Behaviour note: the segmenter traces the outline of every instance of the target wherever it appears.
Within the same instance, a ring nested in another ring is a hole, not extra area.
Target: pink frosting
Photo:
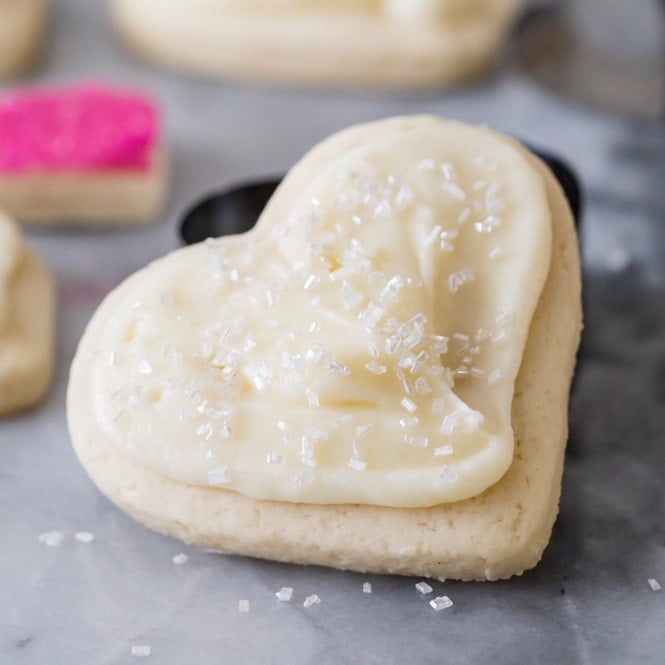
[[[157,140],[159,117],[155,104],[146,96],[133,92],[115,89],[99,84],[86,84],[59,88],[33,89],[11,93],[0,102],[0,171],[11,174],[43,172],[84,172],[104,170],[122,170],[145,171],[151,167],[151,156]]]

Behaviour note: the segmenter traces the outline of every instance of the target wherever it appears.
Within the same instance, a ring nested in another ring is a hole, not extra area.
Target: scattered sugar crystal
[[[228,484],[230,481],[230,476],[228,467],[221,467],[221,468],[208,471],[208,485],[219,485]]]
[[[373,302],[370,302],[365,310],[361,312],[358,318],[364,330],[368,332],[372,331],[385,313],[386,309],[383,307]]]
[[[368,582],[364,582],[362,587],[363,593],[367,594],[371,594],[372,592],[372,584]]]
[[[151,647],[148,645],[133,645],[131,648],[131,655],[135,657],[146,657],[150,656],[151,652]]]
[[[452,444],[447,444],[442,446],[441,446],[434,449],[434,456],[447,456],[453,454],[453,448]]]
[[[395,200],[396,205],[399,209],[403,209],[412,202],[414,197],[413,190],[407,185],[402,185],[398,191]]]
[[[287,432],[290,428],[288,424],[284,421],[280,419],[277,423],[277,428],[281,431]]]
[[[183,553],[178,553],[180,554],[175,555],[172,560],[175,565],[181,565],[185,564],[188,560],[188,556],[187,555]]]
[[[406,417],[399,419],[399,423],[401,427],[406,428],[413,427],[419,423],[419,418],[415,417]]]
[[[475,280],[475,273],[469,268],[465,268],[449,275],[448,283],[449,291],[452,293],[456,293],[461,286]]]
[[[359,437],[359,438],[364,436],[368,433],[374,428],[374,424],[367,424],[356,427],[355,432],[357,437]]]
[[[352,414],[347,413],[345,414],[339,414],[335,416],[333,423],[335,427],[338,427],[347,424],[351,422],[353,418]]]
[[[290,602],[293,596],[293,591],[294,591],[292,587],[282,587],[279,591],[275,592],[277,599],[281,602]]]
[[[55,530],[40,534],[38,538],[39,541],[49,547],[58,547],[62,542],[64,538],[64,534],[60,531]]]
[[[307,608],[313,606],[311,605],[319,604],[321,603],[321,599],[318,595],[314,594],[308,596],[303,603],[303,607]]]
[[[385,348],[386,352],[390,355],[394,355],[398,349],[402,341],[401,336],[397,335],[391,335],[385,342]]]
[[[433,414],[444,414],[444,399],[439,397],[433,399],[432,404],[432,408],[431,410]]]
[[[309,406],[313,408],[319,407],[320,401],[319,403],[319,398],[317,393],[308,388],[305,392],[306,398]]]
[[[313,473],[307,471],[297,475],[295,478],[295,483],[301,487],[313,482],[315,479]]]
[[[386,366],[378,364],[373,361],[371,361],[365,364],[365,368],[369,371],[374,374],[379,375],[386,374],[387,370]]]
[[[447,465],[444,465],[441,470],[439,476],[443,479],[449,482],[453,482],[457,480],[458,476],[457,472],[451,467]]]
[[[440,165],[441,172],[446,180],[453,180],[455,177],[455,169],[451,163],[447,162]]]
[[[428,170],[432,171],[436,169],[436,165],[435,160],[428,158],[422,160],[418,165],[418,170]]]
[[[417,410],[417,406],[413,401],[406,397],[405,397],[401,400],[401,404],[409,413],[413,413]]]
[[[348,462],[348,467],[356,471],[364,471],[366,467],[366,462],[360,460],[355,457],[351,457]]]
[[[456,200],[461,201],[465,200],[467,197],[466,193],[455,183],[448,181],[441,184],[441,189],[452,197]]]
[[[488,378],[488,383],[493,384],[499,383],[503,378],[503,372],[499,369],[495,369],[488,375],[487,380]]]
[[[458,425],[457,419],[451,415],[446,415],[443,420],[440,430],[442,434],[451,434]]]
[[[232,435],[232,431],[230,427],[225,425],[225,426],[221,427],[218,432],[219,438],[223,440],[230,438]]]
[[[650,587],[653,591],[657,591],[661,590],[661,586],[655,578],[648,578],[648,583]]]
[[[425,239],[424,244],[427,247],[431,246],[439,237],[442,231],[442,227],[440,225],[436,225],[430,232]]]
[[[488,254],[488,256],[491,260],[495,260],[499,258],[503,253],[503,249],[499,246],[495,246],[497,247],[492,248]]]
[[[469,207],[465,207],[460,213],[458,217],[457,223],[460,225],[464,224],[469,218],[471,214],[471,210]]]
[[[153,369],[151,364],[148,360],[144,358],[140,362],[137,368],[137,372],[142,375],[148,375],[152,373]]]
[[[285,463],[285,459],[282,455],[271,453],[267,455],[266,459],[266,463],[271,464],[283,464]]]
[[[415,588],[422,594],[425,595],[430,593],[433,591],[433,587],[428,584],[427,582],[423,581],[420,582],[415,584]]]
[[[415,447],[419,447],[423,448],[428,446],[429,442],[428,437],[417,436],[409,435],[405,435],[403,438],[404,443]]]
[[[93,533],[86,531],[77,531],[74,536],[77,541],[84,544],[89,544],[91,543],[96,539]]]
[[[250,607],[249,600],[245,599],[239,601],[238,605],[238,609],[240,613],[249,613]]]
[[[422,395],[426,395],[432,392],[432,389],[429,384],[427,380],[423,377],[419,377],[415,382],[415,389],[418,394]]]
[[[441,596],[433,599],[429,602],[430,606],[436,611],[440,611],[449,608],[453,605],[453,601],[447,596]]]

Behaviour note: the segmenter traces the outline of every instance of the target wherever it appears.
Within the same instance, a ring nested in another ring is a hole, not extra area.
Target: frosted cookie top
[[[136,275],[107,299],[91,324],[88,386],[94,420],[107,442],[154,470],[183,482],[232,489],[254,498],[317,503],[356,503],[407,507],[436,505],[477,495],[501,478],[513,459],[511,404],[530,323],[548,271],[551,251],[551,221],[544,181],[520,148],[487,130],[420,116],[362,126],[328,140],[295,167],[252,232],[180,250]]]
[[[9,174],[108,171],[124,170],[143,171],[149,170],[158,138],[159,122],[158,112],[154,102],[144,95],[97,84],[87,84],[55,88],[33,89],[11,92],[0,100],[0,171]]]
[[[8,323],[10,314],[10,291],[12,278],[20,261],[23,251],[23,244],[20,232],[17,226],[0,211],[0,335]]]

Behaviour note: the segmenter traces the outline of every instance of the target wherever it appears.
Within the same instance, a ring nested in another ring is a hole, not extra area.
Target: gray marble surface
[[[665,591],[652,591],[646,580],[656,577],[665,588],[665,192],[665,138],[662,126],[605,116],[564,103],[532,85],[508,65],[496,79],[468,90],[420,96],[347,94],[266,89],[184,79],[134,61],[119,49],[104,18],[103,3],[56,0],[51,42],[39,80],[60,81],[94,76],[146,86],[165,104],[167,137],[173,156],[173,180],[165,218],[146,230],[117,232],[29,232],[29,240],[53,266],[59,285],[58,371],[54,387],[40,409],[0,423],[0,663],[130,663],[132,645],[151,645],[150,662],[163,664],[530,663],[661,663],[665,657]],[[78,464],[69,445],[64,407],[68,367],[84,325],[104,295],[127,275],[175,246],[177,216],[197,195],[240,178],[284,170],[315,142],[345,125],[390,115],[424,111],[491,125],[567,155],[582,175],[588,195],[583,237],[587,315],[584,347],[571,407],[571,438],[564,479],[561,513],[542,563],[519,579],[489,584],[433,583],[437,595],[445,593],[456,602],[450,610],[435,613],[407,578],[371,576],[214,555],[160,536],[133,522],[98,494]],[[58,548],[38,542],[39,534],[53,529],[66,534]],[[295,587],[294,603],[280,605],[273,595],[282,585]],[[95,541],[86,545],[73,538],[80,529],[95,533]],[[304,610],[302,600],[314,592],[322,598],[322,604]],[[189,562],[175,567],[171,558],[184,551]],[[239,599],[250,600],[250,613],[238,613]],[[366,580],[374,585],[371,596],[361,592]]]

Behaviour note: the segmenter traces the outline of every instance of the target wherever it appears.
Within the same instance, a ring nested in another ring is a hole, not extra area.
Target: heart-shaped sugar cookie
[[[69,425],[76,453],[95,482],[113,501],[148,526],[206,547],[280,560],[356,569],[466,579],[495,579],[521,572],[539,560],[556,514],[565,443],[568,391],[580,329],[579,261],[570,210],[552,174],[519,144],[484,129],[427,117],[393,119],[351,128],[316,146],[287,176],[252,232],[181,249],[132,276],[106,299],[90,322],[73,363],[68,398]]]

